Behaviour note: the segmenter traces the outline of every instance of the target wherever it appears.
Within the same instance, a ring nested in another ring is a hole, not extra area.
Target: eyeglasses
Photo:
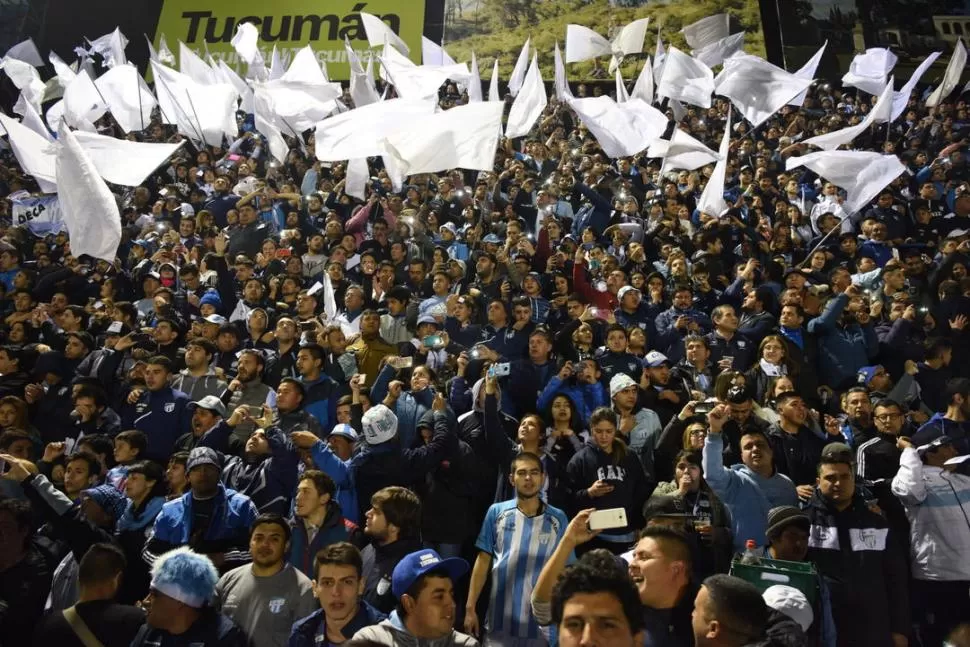
[[[700,429],[696,430],[693,430],[690,432],[690,436],[706,436],[708,433],[708,431],[704,429]]]
[[[899,419],[903,417],[901,413],[889,413],[887,414],[883,414],[875,416],[875,419],[883,422],[887,422]]]

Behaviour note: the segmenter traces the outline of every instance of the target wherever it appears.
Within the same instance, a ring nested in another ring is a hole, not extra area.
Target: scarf
[[[778,377],[787,375],[787,367],[783,364],[773,364],[762,358],[759,363],[762,371],[769,377]]]
[[[144,509],[140,514],[136,514],[134,510],[134,503],[129,499],[125,510],[121,517],[116,524],[116,532],[122,532],[134,530],[139,530],[153,523],[166,501],[165,497],[154,497],[147,502]]]

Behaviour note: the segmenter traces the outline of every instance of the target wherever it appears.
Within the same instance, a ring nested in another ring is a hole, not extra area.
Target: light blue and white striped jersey
[[[568,523],[566,515],[560,509],[544,504],[536,516],[528,517],[518,510],[517,503],[515,499],[490,505],[476,543],[477,549],[492,555],[491,594],[486,623],[486,644],[507,647],[529,647],[547,644],[532,616],[530,601],[532,591],[543,567],[562,538]]]

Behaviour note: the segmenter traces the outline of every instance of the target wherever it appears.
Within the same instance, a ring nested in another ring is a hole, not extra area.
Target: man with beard
[[[874,437],[875,431],[873,424],[871,399],[866,386],[851,388],[843,394],[840,400],[842,410],[845,414],[845,419],[841,426],[841,432],[847,443],[854,447],[858,447]]]
[[[239,567],[223,575],[216,586],[215,606],[238,624],[254,646],[281,647],[286,645],[293,623],[311,613],[315,606],[311,581],[297,569],[285,561],[290,535],[290,528],[284,518],[275,514],[261,514],[251,525],[249,544],[254,563]]]
[[[264,374],[264,382],[272,388],[277,389],[284,378],[295,378],[299,375],[296,365],[297,356],[299,349],[299,338],[296,321],[289,317],[283,317],[277,321],[274,331],[274,339],[270,347],[275,352],[275,356],[269,363]]]
[[[217,375],[210,365],[216,350],[215,345],[204,339],[196,339],[187,343],[184,355],[184,362],[186,367],[175,376],[172,382],[172,387],[187,394],[191,400],[197,401],[207,396],[220,396],[226,389],[227,383]]]
[[[360,317],[360,335],[354,342],[347,347],[347,351],[352,352],[356,358],[358,371],[366,375],[364,385],[368,387],[372,386],[380,370],[382,362],[386,357],[396,354],[397,349],[382,338],[380,334],[381,316],[376,310],[366,310]]]
[[[491,505],[487,513],[476,543],[479,552],[472,572],[469,595],[465,611],[464,630],[472,635],[480,635],[485,630],[490,644],[513,643],[522,647],[546,644],[525,602],[530,599],[533,586],[541,570],[564,534],[568,519],[562,511],[546,504],[539,497],[545,476],[542,462],[536,454],[522,452],[512,462],[509,479],[515,489],[515,499]],[[488,604],[488,619],[484,627],[480,626],[476,608],[479,597],[490,571],[492,576],[491,597]],[[527,539],[534,536],[547,537],[545,541],[535,542]]]
[[[217,425],[222,424],[226,414],[226,407],[217,396],[205,396],[199,400],[189,403],[188,408],[192,415],[191,422],[191,432],[183,435],[176,442],[175,451],[190,451],[197,446],[205,433]]]
[[[837,425],[831,424],[826,425],[826,439],[821,438],[813,433],[807,426],[808,410],[801,396],[791,390],[779,394],[776,398],[776,410],[779,415],[779,422],[770,428],[768,435],[778,472],[790,478],[795,485],[800,499],[804,501],[810,499],[814,486],[816,466],[826,444],[830,442],[844,442],[844,438],[840,432]]]
[[[228,456],[223,464],[222,481],[228,487],[249,497],[261,513],[286,514],[289,510],[290,498],[296,487],[298,456],[289,440],[278,427],[272,426],[273,418],[272,410],[264,404],[261,418],[255,418],[246,407],[235,408],[226,423],[217,425],[205,433],[198,443],[198,447],[206,447],[225,452],[234,429],[246,420],[258,426],[245,442],[243,456]]]
[[[261,380],[265,360],[261,352],[254,349],[244,349],[238,356],[237,375],[221,398],[227,409],[235,410],[241,407],[257,414],[265,406],[276,408],[276,392]],[[238,455],[255,428],[252,417],[240,421],[230,439],[228,450]]]
[[[390,486],[376,492],[371,499],[371,507],[366,511],[364,533],[372,541],[362,552],[364,577],[365,581],[364,598],[367,602],[384,613],[390,613],[398,602],[392,590],[392,575],[397,565],[406,555],[420,549],[421,502],[415,493],[403,487]]]
[[[477,278],[470,286],[470,291],[473,296],[477,296],[481,299],[480,304],[501,297],[501,288],[503,281],[497,270],[497,260],[494,254],[485,253],[478,257],[475,265]],[[476,294],[476,291],[481,294]]]

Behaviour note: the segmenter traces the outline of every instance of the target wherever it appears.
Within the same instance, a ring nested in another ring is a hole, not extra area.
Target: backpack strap
[[[77,612],[75,607],[73,606],[61,611],[64,617],[79,640],[83,643],[85,647],[104,647],[103,643],[98,640]]]

